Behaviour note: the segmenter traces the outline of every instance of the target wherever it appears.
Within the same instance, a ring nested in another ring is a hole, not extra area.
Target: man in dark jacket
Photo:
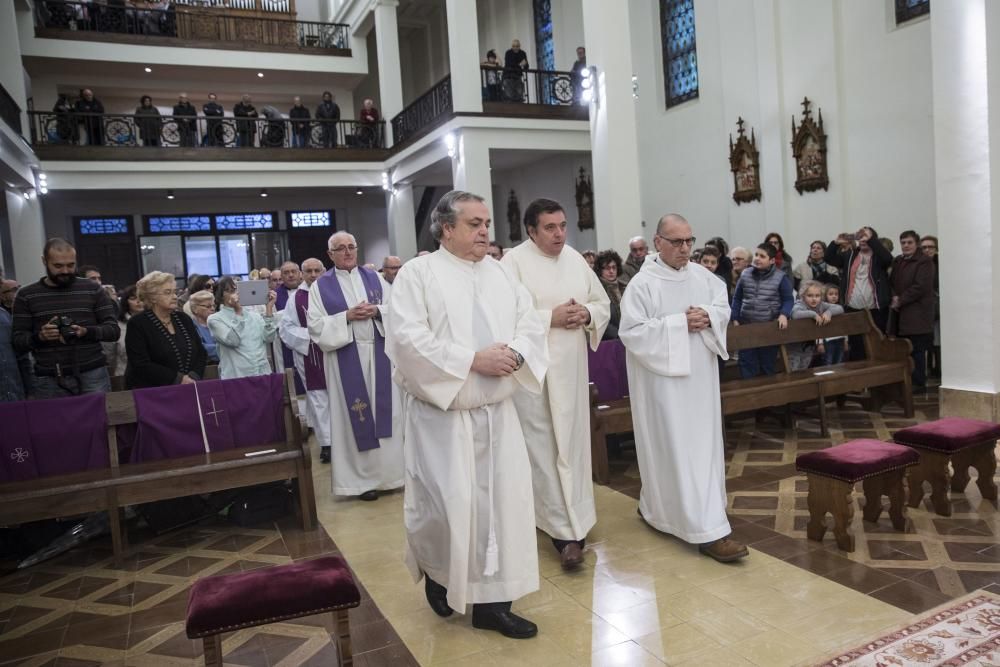
[[[173,115],[178,129],[180,145],[182,147],[193,147],[196,145],[197,129],[197,112],[194,106],[190,102],[186,93],[181,93],[179,97],[178,102],[173,108]]]
[[[342,115],[339,107],[335,102],[331,92],[325,91],[322,96],[322,101],[316,110],[315,117],[320,122],[321,145],[325,148],[337,148],[337,123]]]
[[[203,143],[208,146],[225,146],[225,141],[222,121],[216,119],[224,117],[224,108],[218,103],[216,94],[210,93],[208,96],[209,101],[203,105],[203,113],[207,117],[206,124],[206,135]]]
[[[839,269],[840,283],[840,298],[846,312],[869,310],[876,325],[881,331],[886,332],[891,295],[888,274],[892,261],[892,254],[878,239],[877,233],[870,227],[863,227],[855,234],[842,233],[827,246],[825,257],[826,263]],[[865,354],[862,336],[851,336],[849,340],[850,349],[849,360],[862,360]]]
[[[935,293],[934,289],[935,271],[933,259],[921,252],[919,235],[911,229],[900,234],[901,254],[893,260],[890,277],[892,295],[890,306],[895,314],[895,334],[911,342],[914,367],[912,378],[914,390],[924,390],[926,383],[926,354],[933,342],[935,306]]]
[[[300,97],[296,96],[293,100],[294,104],[289,113],[289,117],[292,121],[292,133],[291,142],[293,147],[308,148],[310,141],[310,111],[303,105]]]
[[[103,115],[105,111],[103,105],[94,95],[91,89],[81,89],[81,97],[74,105],[74,111],[79,115],[76,122],[84,127],[88,145],[104,145],[104,138]]]
[[[237,137],[237,145],[241,147],[253,147],[255,137],[257,130],[257,119],[259,114],[256,109],[252,104],[250,95],[243,95],[241,102],[234,106],[234,115],[238,120],[236,121]]]

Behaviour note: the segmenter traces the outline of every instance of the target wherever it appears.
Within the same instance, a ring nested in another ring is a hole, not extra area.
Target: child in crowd
[[[744,270],[739,279],[734,293],[732,307],[732,320],[735,325],[776,321],[780,329],[786,328],[794,301],[792,286],[788,276],[775,266],[776,249],[771,244],[763,243],[756,247],[751,267]],[[759,348],[742,350],[739,359],[741,377],[750,378],[759,375],[774,375],[778,346],[768,346]]]
[[[831,365],[843,363],[846,356],[848,342],[846,336],[839,336],[841,337],[828,338],[821,341],[818,348],[818,352],[824,355],[825,365]],[[840,291],[838,285],[828,284],[825,288],[824,299],[827,304],[839,306],[839,301]]]
[[[833,316],[843,314],[845,310],[839,305],[830,303],[824,299],[824,288],[822,284],[814,280],[807,280],[800,285],[799,297],[792,309],[792,319],[814,319],[818,327],[829,323]],[[808,342],[791,345],[786,348],[788,352],[790,370],[799,370],[808,368],[817,349],[816,344]],[[820,341],[818,345],[822,346],[824,342]]]

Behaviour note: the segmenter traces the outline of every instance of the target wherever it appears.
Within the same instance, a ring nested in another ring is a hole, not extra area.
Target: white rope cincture
[[[487,416],[489,449],[488,484],[489,519],[489,529],[484,571],[483,576],[492,576],[499,571],[499,550],[496,536],[494,502],[494,478],[493,405],[484,406]]]

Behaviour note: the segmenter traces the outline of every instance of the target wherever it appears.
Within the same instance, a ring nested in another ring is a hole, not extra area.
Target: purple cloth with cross
[[[624,346],[619,339],[614,339],[600,342],[597,351],[588,349],[588,363],[589,381],[597,385],[599,401],[610,401],[622,398],[629,395],[629,389],[626,365],[626,355]]]
[[[12,482],[110,467],[107,437],[107,416],[104,393],[94,393],[80,396],[47,400],[10,402],[0,403],[0,422],[2,430],[0,437],[0,482]]]
[[[132,462],[148,461],[181,457],[285,441],[283,394],[283,376],[278,374],[236,379],[203,381],[195,383],[134,390],[138,431],[132,453]]]
[[[392,436],[391,370],[388,358],[385,353],[385,340],[377,326],[373,326],[374,334],[375,378],[374,376],[376,417],[373,416],[356,342],[352,341],[337,350],[337,358],[342,388],[353,432],[359,451],[366,451],[380,447],[379,439]],[[346,299],[336,275],[337,268],[332,268],[318,279],[319,292],[328,317],[348,310]],[[366,291],[366,301],[370,304],[379,304],[383,301],[381,284],[377,273],[363,267],[357,267]]]
[[[304,358],[305,388],[310,391],[327,389],[323,353],[317,344],[310,340],[308,351]],[[301,327],[307,327],[307,316],[309,296],[309,289],[299,289],[295,294],[295,305],[297,318]]]

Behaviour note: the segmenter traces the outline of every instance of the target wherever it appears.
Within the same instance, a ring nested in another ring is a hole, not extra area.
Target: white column
[[[14,266],[4,266],[8,278],[13,277],[23,284],[37,280],[44,272],[41,257],[45,242],[45,233],[43,221],[42,207],[37,195],[32,194],[30,199],[25,199],[20,191],[5,190],[8,221],[10,228],[10,233]]]
[[[478,28],[476,2],[469,0],[446,0],[447,24],[450,72],[452,90],[453,110],[457,112],[482,112],[482,91],[479,66],[483,56],[479,53]]]
[[[387,194],[388,228],[389,252],[405,261],[415,256],[417,251],[417,244],[413,190],[413,185],[400,183],[394,186],[396,192]]]
[[[377,60],[379,79],[379,91],[382,116],[387,123],[387,143],[392,142],[391,121],[403,109],[402,96],[402,83],[397,18],[398,0],[377,0],[374,11],[377,51]]]
[[[474,131],[467,130],[456,136],[456,156],[452,160],[452,169],[454,189],[467,191],[483,197],[494,221],[504,215],[504,211],[495,210],[493,204],[491,175],[490,166],[489,147],[485,140],[477,136]],[[495,238],[495,226],[491,226],[490,231],[491,240]]]
[[[642,226],[641,197],[635,108],[632,93],[632,66],[628,3],[614,3],[603,0],[582,0],[585,39],[588,63],[598,71],[594,87],[595,99],[590,108],[595,227],[598,248],[627,248],[629,238],[644,234]],[[656,221],[649,221],[645,235],[651,243]]]
[[[18,25],[15,7],[15,2],[0,2],[0,82],[22,111],[22,127],[26,134],[28,129],[26,111],[27,106],[26,99],[25,80],[19,44]]]
[[[931,16],[931,34],[936,197],[940,261],[942,370],[942,414],[975,416],[996,421],[1000,416],[1000,266],[994,261],[1000,246],[1000,167],[994,174],[992,166],[1000,166],[1000,45],[1000,8],[995,3],[976,0],[935,4]],[[970,261],[970,248],[984,261]]]

